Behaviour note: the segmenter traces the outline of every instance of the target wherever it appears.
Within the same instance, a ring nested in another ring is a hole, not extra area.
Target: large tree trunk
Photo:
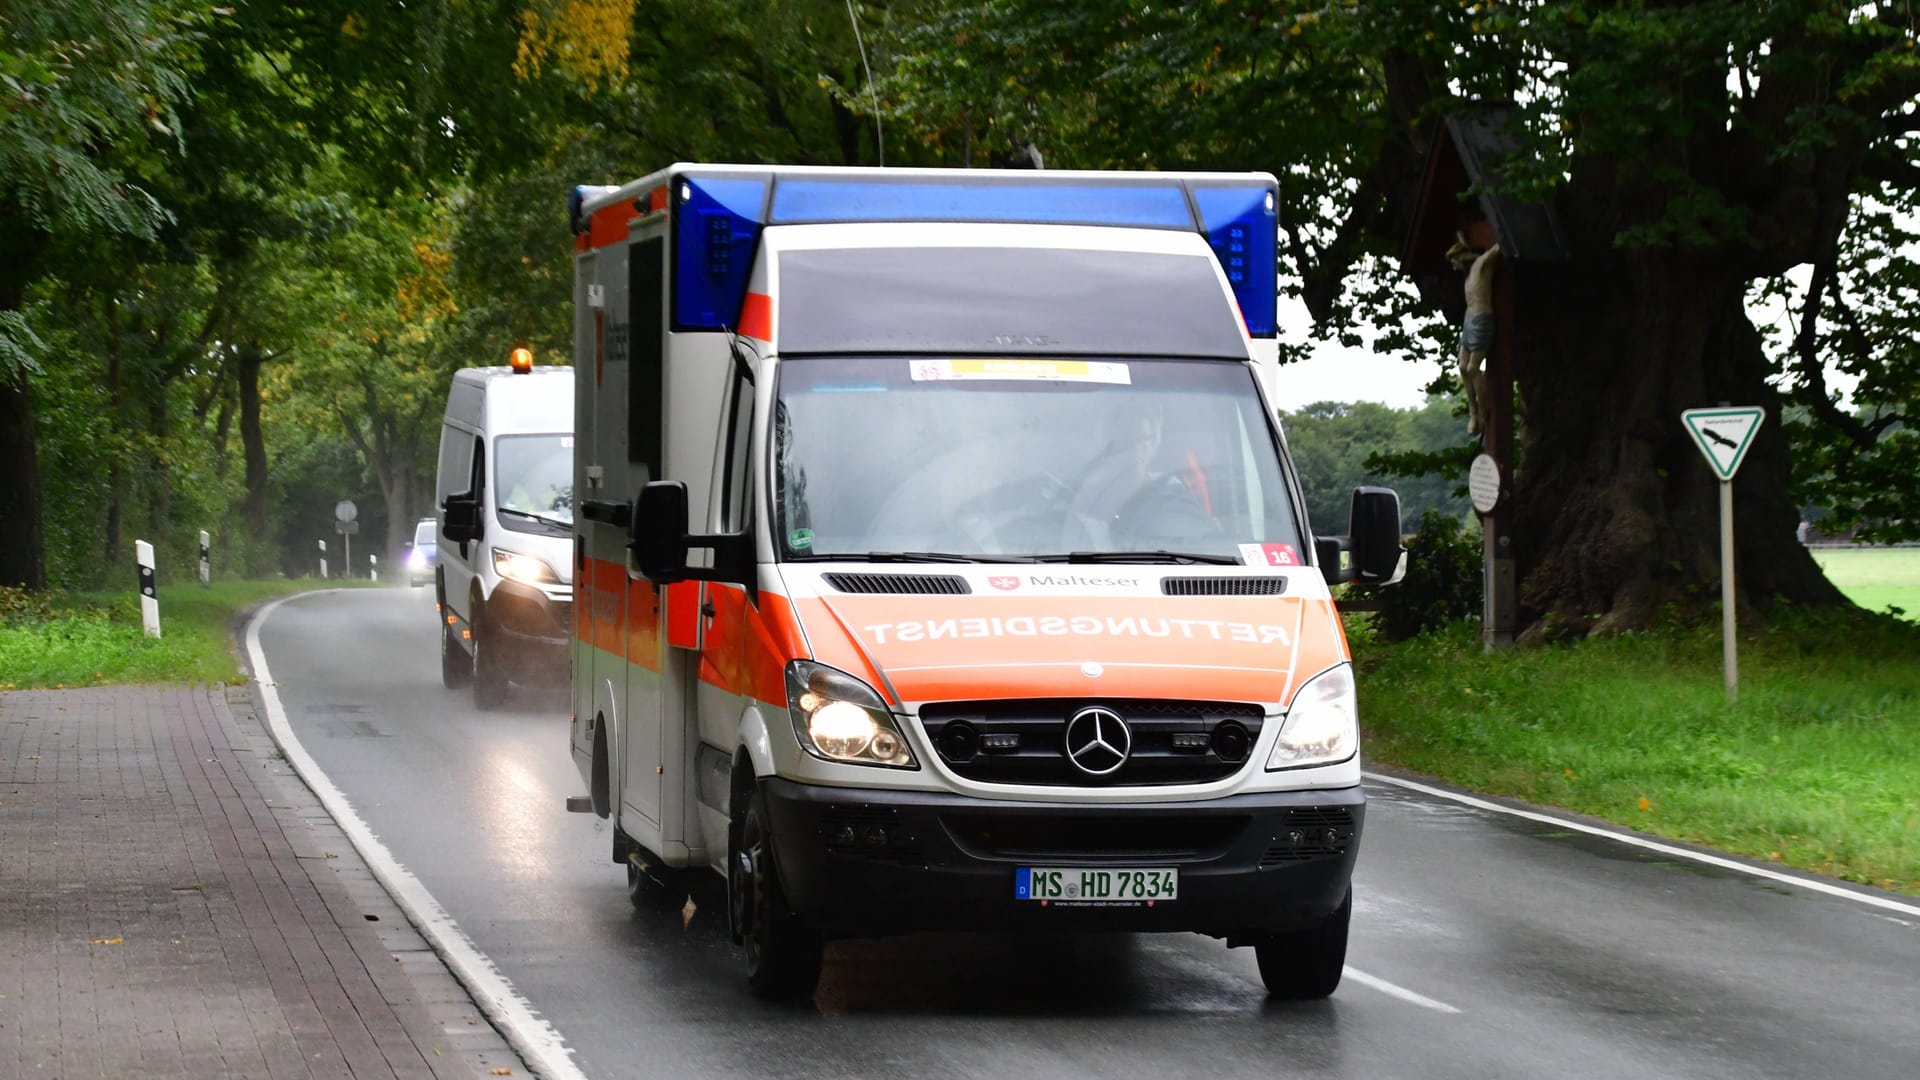
[[[268,528],[269,495],[268,486],[268,464],[261,424],[261,402],[259,390],[259,375],[263,362],[263,354],[257,343],[248,342],[242,345],[237,361],[237,378],[240,407],[240,421],[245,467],[245,493],[244,516],[248,535],[258,541],[270,540]]]
[[[1725,404],[1765,406],[1768,414],[1734,481],[1737,601],[1744,611],[1775,597],[1806,604],[1846,603],[1794,536],[1799,514],[1789,495],[1789,450],[1758,335],[1743,309],[1744,276],[1731,266],[1665,249],[1591,256],[1558,273],[1520,266],[1516,269],[1516,379],[1522,411],[1514,525],[1523,626],[1531,639],[1644,628],[1666,612],[1697,618],[1718,600],[1720,571],[1717,479],[1686,432],[1679,414],[1685,409]]]
[[[0,586],[14,586],[38,590],[46,587],[40,486],[36,459],[33,414],[28,382],[25,372],[0,369]]]
[[[0,366],[0,586],[13,586],[39,590],[46,587],[41,495],[37,464],[32,404],[26,371]],[[0,228],[0,238],[6,239],[9,250],[0,267],[0,311],[17,311],[22,302],[39,235],[19,227],[16,220],[12,227]],[[0,203],[0,217],[17,213],[17,207]]]

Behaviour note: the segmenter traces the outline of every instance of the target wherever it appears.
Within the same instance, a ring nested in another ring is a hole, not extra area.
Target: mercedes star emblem
[[[1131,751],[1131,732],[1125,721],[1115,712],[1105,707],[1089,706],[1074,714],[1068,722],[1065,735],[1065,750],[1071,764],[1089,776],[1103,776],[1116,772],[1126,761]]]

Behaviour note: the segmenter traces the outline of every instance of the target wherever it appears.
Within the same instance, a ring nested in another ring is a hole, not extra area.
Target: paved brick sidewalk
[[[528,1072],[381,890],[307,788],[279,761],[243,690],[172,687],[104,687],[72,690],[0,693],[0,1077],[415,1077],[528,1076]]]

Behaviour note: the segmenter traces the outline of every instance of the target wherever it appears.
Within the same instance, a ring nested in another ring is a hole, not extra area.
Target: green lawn
[[[1889,605],[1901,608],[1905,618],[1920,620],[1920,548],[1861,548],[1813,549],[1812,553],[1830,581],[1855,603],[1870,610],[1885,611]]]
[[[1370,641],[1364,628],[1354,635],[1366,753],[1372,761],[1413,769],[1465,787],[1598,816],[1644,831],[1920,895],[1920,627],[1883,616],[1850,611],[1788,613],[1740,643],[1740,700],[1731,706],[1724,698],[1718,625],[1692,630],[1671,629],[1563,646],[1484,654],[1472,626],[1391,646]]]
[[[234,652],[232,626],[243,611],[267,599],[324,586],[315,580],[221,581],[205,589],[196,584],[172,584],[160,588],[161,638],[153,639],[143,635],[138,595],[132,591],[56,595],[45,608],[28,612],[23,604],[0,622],[0,689],[167,682],[240,684],[245,678]]]

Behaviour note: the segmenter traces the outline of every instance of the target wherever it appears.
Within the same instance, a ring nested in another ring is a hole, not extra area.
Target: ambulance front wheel
[[[1319,999],[1331,995],[1340,983],[1344,968],[1352,904],[1352,893],[1350,887],[1341,905],[1324,923],[1306,930],[1269,934],[1256,944],[1255,950],[1258,967],[1270,997],[1291,1000]]]
[[[749,986],[761,997],[784,999],[809,997],[818,985],[824,947],[823,938],[787,907],[772,849],[764,797],[756,789],[733,833],[728,866],[729,915],[738,940],[745,946]]]

